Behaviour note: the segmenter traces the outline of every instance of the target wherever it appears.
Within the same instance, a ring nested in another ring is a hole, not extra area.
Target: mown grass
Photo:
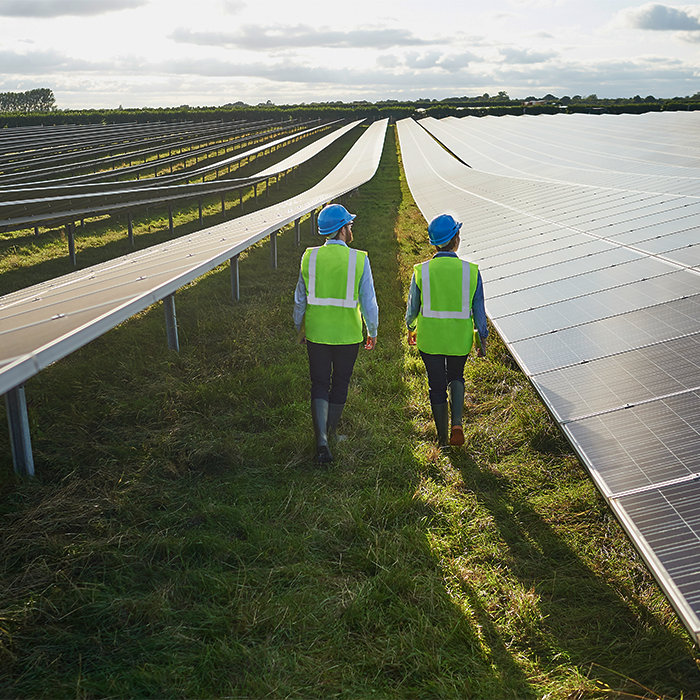
[[[37,376],[27,387],[38,478],[28,483],[12,477],[7,434],[0,434],[2,541],[0,545],[0,697],[508,698],[699,697],[698,652],[503,345],[493,338],[488,359],[467,362],[467,447],[446,452],[436,450],[422,363],[405,338],[403,316],[411,263],[428,256],[423,223],[403,180],[391,129],[378,175],[347,203],[357,214],[356,245],[370,252],[382,316],[377,350],[361,351],[341,428],[351,439],[334,447],[335,462],[326,470],[314,464],[306,356],[291,323],[292,296],[303,246],[316,243],[304,226],[302,248],[294,248],[291,233],[279,238],[279,269],[270,272],[267,244],[254,247],[241,267],[241,303],[231,303],[228,270],[218,269],[176,295],[182,352],[167,351],[162,308],[154,307]]]

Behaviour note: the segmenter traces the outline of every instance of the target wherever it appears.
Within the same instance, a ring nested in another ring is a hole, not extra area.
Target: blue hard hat
[[[432,219],[428,227],[429,239],[430,244],[440,247],[446,245],[460,230],[462,226],[462,222],[457,222],[450,214],[441,214]]]
[[[330,204],[323,208],[319,214],[317,219],[319,235],[326,236],[336,233],[347,224],[352,222],[356,215],[349,213],[341,204]]]

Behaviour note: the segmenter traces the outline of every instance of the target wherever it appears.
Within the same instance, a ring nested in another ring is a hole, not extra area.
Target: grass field
[[[25,482],[13,477],[7,432],[0,431],[0,587],[0,697],[17,698],[548,698],[700,698],[699,654],[599,494],[500,341],[492,335],[488,358],[467,362],[466,446],[448,451],[436,450],[423,367],[417,352],[406,344],[403,317],[412,264],[430,255],[422,219],[403,180],[394,132],[390,127],[379,173],[346,203],[356,214],[355,245],[369,252],[380,305],[379,344],[374,352],[361,351],[340,430],[350,438],[334,447],[335,462],[327,469],[315,465],[307,361],[291,321],[293,291],[304,246],[320,242],[303,226],[302,247],[294,248],[292,232],[279,236],[279,268],[271,272],[267,242],[253,247],[241,262],[241,302],[231,303],[228,268],[216,270],[176,294],[181,353],[167,350],[162,307],[157,305],[40,374],[26,385],[37,477]],[[346,140],[258,203],[263,206],[309,186],[339,160]],[[35,259],[7,269],[6,291],[35,281],[64,264],[38,252]],[[93,235],[91,262],[126,245],[122,233]],[[144,234],[139,245],[152,244],[161,233]]]

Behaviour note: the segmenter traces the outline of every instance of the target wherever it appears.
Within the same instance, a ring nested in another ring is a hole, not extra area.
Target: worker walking
[[[462,224],[448,214],[442,214],[432,220],[428,226],[429,242],[437,248],[433,259],[415,265],[409,292],[406,315],[409,344],[418,346],[428,377],[430,403],[440,445],[464,445],[462,414],[465,390],[463,373],[467,356],[476,340],[478,357],[485,356],[488,331],[484,305],[483,287],[478,265],[460,259],[457,254]]]
[[[360,345],[364,339],[363,319],[368,332],[364,348],[371,351],[375,346],[378,326],[378,308],[369,259],[366,252],[349,248],[353,240],[352,228],[355,217],[340,204],[332,204],[323,208],[318,217],[318,233],[327,239],[323,246],[308,248],[302,257],[300,273],[294,296],[294,322],[300,338],[307,346],[311,383],[311,410],[316,440],[316,454],[318,463],[330,463],[333,459],[329,445],[329,435],[333,437],[347,398],[348,389]]]

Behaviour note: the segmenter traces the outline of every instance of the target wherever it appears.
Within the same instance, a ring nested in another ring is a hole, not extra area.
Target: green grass
[[[267,243],[252,248],[241,265],[241,303],[231,303],[228,269],[218,269],[176,294],[181,353],[167,351],[162,307],[154,307],[41,373],[26,385],[38,477],[31,482],[13,478],[7,434],[0,433],[2,539],[0,546],[0,697],[472,698],[692,698],[700,691],[697,651],[603,501],[501,343],[493,338],[487,359],[467,362],[466,448],[436,450],[423,368],[415,349],[406,345],[403,318],[411,265],[429,254],[422,220],[403,181],[392,128],[377,176],[347,202],[356,214],[356,246],[369,251],[380,304],[379,344],[374,352],[361,351],[340,430],[351,438],[334,447],[335,461],[327,470],[314,464],[307,361],[291,322],[292,297],[303,247],[318,242],[303,226],[303,245],[294,249],[291,232],[279,237],[279,269],[270,272]],[[329,168],[338,151],[318,166]],[[289,196],[291,180],[278,193]]]

